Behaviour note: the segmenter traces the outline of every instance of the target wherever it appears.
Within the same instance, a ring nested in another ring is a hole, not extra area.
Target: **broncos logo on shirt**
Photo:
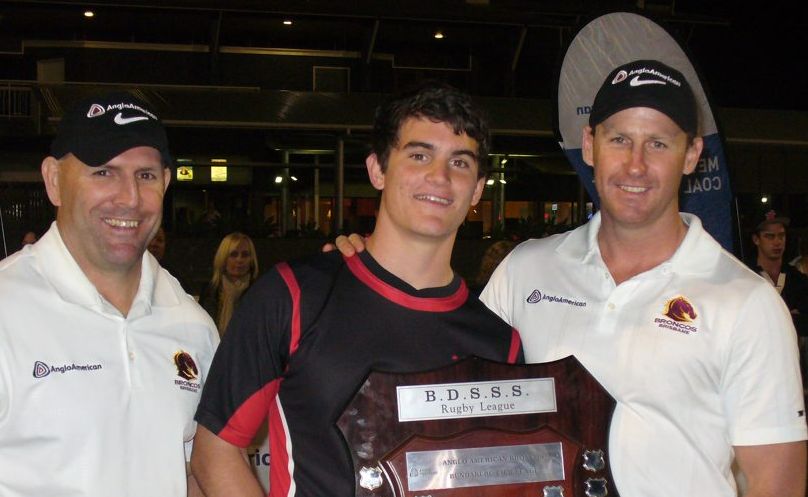
[[[187,380],[192,380],[198,378],[198,369],[192,357],[186,351],[178,350],[173,357],[174,363],[177,369],[178,376]]]
[[[679,296],[667,302],[665,309],[664,315],[673,320],[679,322],[690,322],[696,319],[697,315],[693,307],[686,298]]]

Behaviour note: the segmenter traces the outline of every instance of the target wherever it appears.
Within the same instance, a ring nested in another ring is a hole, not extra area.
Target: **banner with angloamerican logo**
[[[572,41],[563,60],[558,83],[558,129],[561,147],[596,205],[600,202],[594,186],[592,169],[584,162],[581,149],[582,130],[588,123],[592,102],[602,82],[613,69],[623,64],[639,59],[656,59],[680,71],[690,83],[699,106],[701,130],[704,142],[704,149],[695,171],[683,178],[680,190],[680,210],[698,215],[705,229],[728,250],[732,251],[732,196],[729,179],[729,173],[721,139],[710,105],[694,67],[683,50],[667,31],[649,19],[636,14],[622,12],[604,15],[587,24]]]

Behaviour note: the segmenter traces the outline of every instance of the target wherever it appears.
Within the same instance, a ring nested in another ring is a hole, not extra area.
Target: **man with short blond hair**
[[[583,158],[594,170],[594,182],[601,200],[600,210],[587,224],[565,234],[526,242],[512,251],[495,272],[481,297],[488,306],[522,332],[527,362],[553,361],[573,353],[618,402],[610,429],[609,455],[618,492],[624,497],[737,496],[731,465],[734,459],[749,481],[747,496],[804,497],[806,481],[806,423],[794,330],[788,313],[776,292],[724,249],[704,230],[697,216],[679,212],[678,194],[682,176],[694,171],[702,150],[695,98],[682,73],[656,60],[639,60],[615,68],[604,81],[594,101],[588,126],[583,129]]]

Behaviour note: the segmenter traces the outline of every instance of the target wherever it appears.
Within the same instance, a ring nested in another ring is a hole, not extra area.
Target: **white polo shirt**
[[[0,262],[0,495],[7,497],[58,496],[106,497],[113,496],[186,497],[186,453],[196,429],[193,417],[218,339],[212,320],[147,251],[143,256],[141,282],[129,314],[126,318],[97,292],[66,248],[54,223],[40,241]]]
[[[616,286],[600,255],[596,237],[601,224],[599,213],[589,223],[571,232],[521,244],[498,267],[480,298],[492,309],[521,332],[527,362],[546,362],[574,354],[618,401],[610,432],[610,459],[617,488],[622,497],[736,496],[731,467],[734,446],[780,443],[807,439],[806,426],[795,333],[788,311],[774,289],[727,252],[703,229],[700,220],[693,215],[681,214],[689,229],[684,240],[670,260]]]

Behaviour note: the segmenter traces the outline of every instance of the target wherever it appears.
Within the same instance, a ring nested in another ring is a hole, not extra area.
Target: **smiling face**
[[[600,197],[603,221],[624,228],[644,228],[678,219],[678,193],[682,175],[691,173],[697,164],[703,145],[700,136],[690,141],[684,131],[666,115],[652,108],[634,107],[615,113],[598,125],[594,131],[587,126],[583,133],[583,154],[585,162],[594,168],[595,185]]]
[[[128,150],[110,160],[107,164],[97,167],[87,166],[70,153],[60,160],[48,156],[43,163],[42,170],[48,195],[52,203],[58,207],[57,226],[67,248],[85,273],[95,272],[114,273],[139,272],[141,258],[149,242],[159,229],[162,212],[163,196],[170,180],[170,170],[163,168],[159,151],[150,147],[137,147]]]
[[[370,179],[376,189],[383,190],[377,225],[377,229],[395,231],[399,237],[413,237],[421,239],[453,240],[458,228],[465,218],[470,207],[478,202],[483,190],[484,178],[478,178],[477,142],[464,133],[457,136],[447,124],[423,118],[408,118],[399,128],[397,144],[391,148],[384,173],[375,153],[368,157],[367,163]]]

